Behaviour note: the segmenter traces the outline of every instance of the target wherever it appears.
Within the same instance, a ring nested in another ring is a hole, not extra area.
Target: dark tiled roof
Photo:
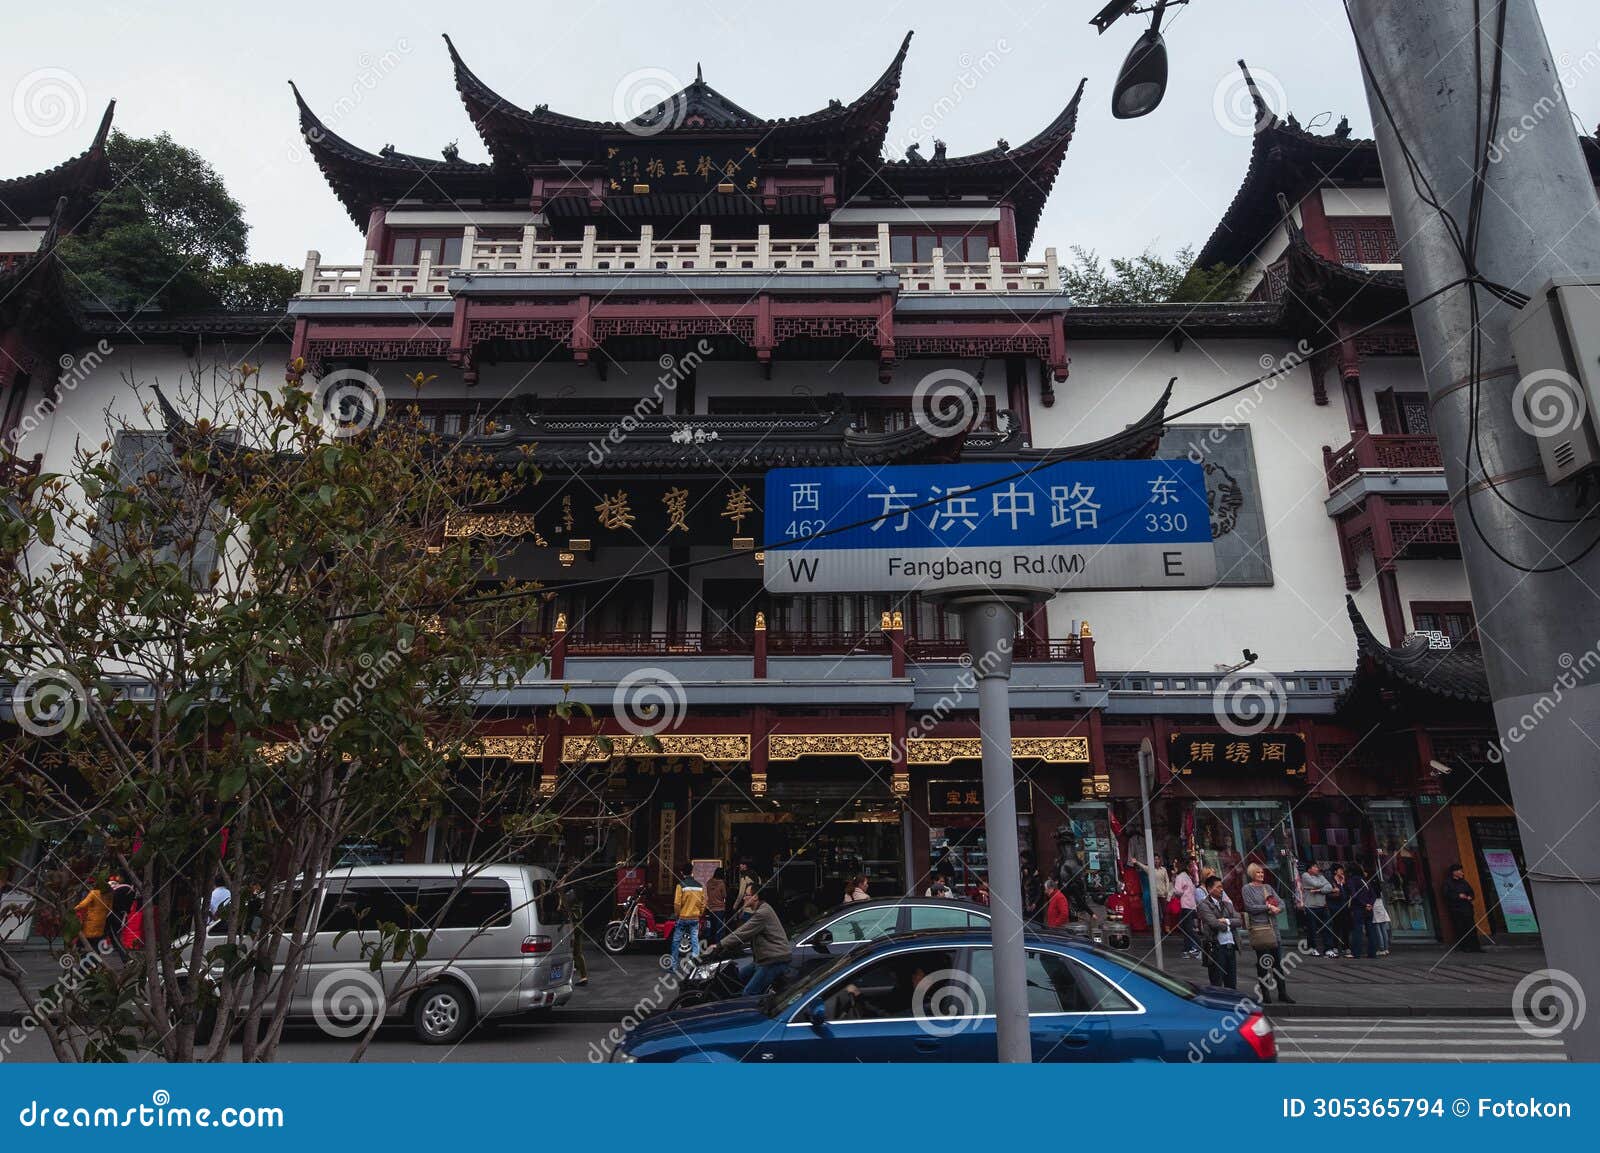
[[[1011,201],[1016,213],[1019,253],[1027,253],[1041,215],[1075,131],[1081,100],[1087,81],[1083,79],[1063,109],[1045,129],[1017,148],[1001,147],[963,156],[883,162],[875,157],[858,157],[857,188],[855,195],[858,199],[903,201],[906,196],[928,196],[938,200],[956,200],[965,193],[1002,197]]]
[[[105,146],[111,127],[115,106],[114,100],[108,104],[89,149],[47,170],[35,174],[0,180],[0,225],[14,225],[36,217],[53,215],[60,200],[65,198],[68,202],[66,225],[69,229],[91,206],[91,193],[109,184],[109,169]]]
[[[358,226],[365,229],[372,206],[390,205],[403,198],[444,201],[477,200],[525,202],[528,190],[526,177],[495,166],[459,160],[432,159],[388,150],[376,154],[355,146],[332,131],[313,112],[291,80],[290,85],[297,103],[302,134],[312,155],[339,200]]]
[[[1165,430],[1165,415],[1176,381],[1173,377],[1149,411],[1125,429],[1095,441],[1054,448],[1022,447],[1021,423],[1013,419],[1006,433],[968,433],[961,456],[966,460],[1015,460],[1021,462],[1093,461],[1151,459]]]
[[[678,472],[712,468],[728,472],[746,472],[793,466],[876,465],[953,456],[960,443],[917,426],[891,433],[863,433],[852,430],[848,412],[833,413],[664,416],[577,416],[515,413],[495,418],[495,432],[468,440],[473,447],[502,452],[509,461],[524,460],[523,446],[533,445],[532,463],[552,471],[645,471]]]
[[[1277,201],[1280,195],[1295,203],[1323,183],[1339,186],[1382,186],[1383,177],[1375,140],[1352,137],[1346,120],[1331,134],[1314,134],[1303,129],[1292,115],[1280,117],[1266,106],[1245,69],[1256,106],[1259,129],[1254,136],[1250,163],[1240,189],[1195,261],[1201,267],[1242,264],[1283,220]],[[1600,141],[1593,136],[1580,137],[1591,178],[1600,184]]]
[[[1211,302],[1075,306],[1062,313],[1067,336],[1110,338],[1124,336],[1195,336],[1224,333],[1281,331],[1284,324],[1284,307],[1278,302]]]
[[[827,108],[798,117],[765,119],[754,116],[706,84],[701,76],[657,107],[626,123],[594,121],[553,112],[542,104],[530,110],[511,103],[483,82],[465,63],[448,35],[445,39],[454,68],[457,89],[488,150],[497,161],[552,162],[572,155],[586,160],[599,154],[599,140],[642,129],[669,139],[679,128],[658,129],[660,115],[669,114],[686,136],[761,133],[764,149],[783,154],[803,140],[832,139],[861,154],[876,157],[881,151],[911,38],[908,33],[886,71],[858,98],[848,104],[834,101]]]
[[[1358,673],[1338,703],[1341,712],[1372,704],[1384,691],[1395,692],[1410,700],[1426,703],[1489,707],[1491,699],[1481,648],[1476,642],[1459,643],[1446,650],[1430,648],[1427,638],[1414,634],[1398,647],[1387,646],[1372,632],[1352,597],[1347,596],[1347,607],[1357,642]]]

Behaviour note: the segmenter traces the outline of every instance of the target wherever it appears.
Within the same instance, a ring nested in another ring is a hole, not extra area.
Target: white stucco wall
[[[1052,634],[1064,634],[1073,619],[1089,620],[1095,632],[1099,667],[1105,670],[1209,671],[1221,663],[1236,662],[1243,646],[1260,653],[1260,666],[1268,670],[1345,669],[1353,665],[1353,643],[1344,606],[1345,592],[1335,530],[1323,506],[1326,490],[1321,445],[1343,443],[1349,437],[1342,405],[1315,405],[1308,368],[1300,367],[1269,388],[1253,390],[1180,419],[1183,424],[1218,423],[1228,418],[1250,427],[1273,575],[1272,586],[1153,592],[1086,592],[1060,596],[1049,607]],[[1035,406],[1032,417],[1035,443],[1042,446],[1088,441],[1116,432],[1146,412],[1171,376],[1179,379],[1168,411],[1175,411],[1253,378],[1291,350],[1282,340],[1254,339],[1187,341],[1175,352],[1170,341],[1074,341],[1070,380],[1057,387],[1054,407]]]

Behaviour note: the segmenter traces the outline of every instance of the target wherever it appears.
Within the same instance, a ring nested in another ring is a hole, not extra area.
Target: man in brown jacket
[[[743,990],[744,995],[759,995],[768,991],[777,979],[790,965],[792,952],[789,939],[774,908],[764,899],[760,890],[752,888],[744,897],[744,908],[748,915],[744,923],[716,943],[719,951],[736,946],[749,946],[756,968]]]

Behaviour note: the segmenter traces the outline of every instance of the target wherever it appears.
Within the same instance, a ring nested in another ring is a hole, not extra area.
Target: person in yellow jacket
[[[107,922],[113,906],[98,882],[92,882],[88,892],[75,907],[74,912],[81,925],[79,939],[86,951],[98,953],[103,949],[107,931]]]
[[[693,875],[691,865],[686,865],[674,893],[674,906],[675,924],[670,943],[668,967],[676,966],[682,959],[680,952],[680,943],[686,935],[689,940],[688,958],[696,956],[700,953],[700,921],[707,908],[706,890]]]

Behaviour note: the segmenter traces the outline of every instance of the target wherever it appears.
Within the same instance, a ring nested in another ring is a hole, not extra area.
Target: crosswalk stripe
[[[1366,1040],[1386,1046],[1427,1046],[1431,1047],[1450,1046],[1459,1047],[1468,1046],[1481,1047],[1491,1042],[1481,1038],[1451,1040],[1442,1038],[1432,1039],[1402,1038],[1378,1034],[1348,1038],[1350,1044],[1358,1044]],[[1491,1043],[1497,1045],[1555,1048],[1560,1048],[1562,1043],[1558,1040],[1550,1040],[1526,1038],[1504,1038]],[[1339,1037],[1306,1038],[1326,1043],[1343,1043],[1348,1039]],[[1279,1035],[1280,1041],[1286,1038],[1293,1043],[1298,1037],[1294,1034],[1283,1034],[1280,1030]]]
[[[1471,1027],[1439,1028],[1367,1026],[1326,1026],[1307,1028],[1275,1022],[1274,1026],[1278,1031],[1300,1034],[1330,1034],[1349,1033],[1370,1034],[1379,1032],[1386,1033],[1429,1035],[1440,1035],[1446,1037],[1467,1035],[1480,1036],[1502,1036],[1515,1037],[1523,1034],[1518,1029],[1498,1029]]]
[[[1372,1049],[1330,1050],[1312,1049],[1279,1050],[1280,1061],[1329,1061],[1348,1062],[1371,1061],[1415,1061],[1417,1054],[1405,1050]],[[1470,1060],[1481,1062],[1566,1062],[1565,1053],[1541,1051],[1526,1053],[1504,1053],[1480,1052],[1442,1054],[1438,1061],[1445,1063]]]

